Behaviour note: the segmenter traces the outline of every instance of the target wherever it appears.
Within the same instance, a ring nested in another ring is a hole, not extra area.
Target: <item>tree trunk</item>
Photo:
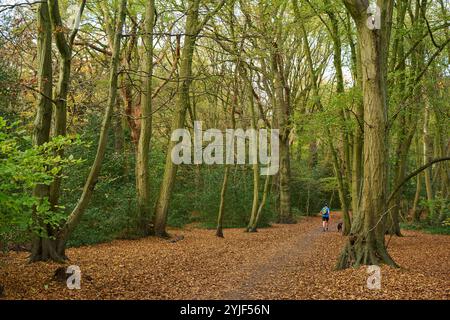
[[[421,211],[417,208],[420,197],[421,185],[421,175],[418,175],[417,177],[416,186],[416,190],[413,205],[412,211],[413,217],[413,221],[416,222],[420,222]]]
[[[228,185],[229,173],[231,168],[231,164],[227,164],[225,168],[223,180],[220,197],[220,202],[218,216],[216,232],[216,237],[224,237],[223,232],[223,222],[225,211],[225,204],[226,198],[225,200]],[[236,127],[235,112],[238,105],[238,96],[237,71],[234,76],[234,83],[233,90],[234,90],[232,98],[231,109],[231,115],[230,119],[232,125],[233,133]],[[236,68],[238,67],[239,61],[236,62]],[[232,136],[232,141],[234,138]]]
[[[52,29],[59,54],[59,76],[55,92],[54,99],[55,103],[53,136],[66,136],[67,118],[67,97],[69,90],[71,73],[72,51],[73,43],[78,32],[82,13],[83,13],[86,1],[82,1],[73,29],[67,40],[64,31],[65,29],[60,15],[59,4],[59,0],[48,0],[49,13]],[[50,203],[53,210],[57,210],[60,194],[62,178],[58,175],[54,180],[50,188]],[[57,152],[61,158],[64,154],[64,149]]]
[[[253,173],[253,199],[251,212],[250,219],[248,225],[246,229],[249,232],[256,232],[255,224],[259,206],[259,192],[260,178],[259,165],[257,160],[256,163],[252,165]],[[253,130],[257,130],[256,119],[256,115],[254,103],[254,99],[253,94],[249,87],[249,94],[251,113],[251,126]],[[249,82],[246,85],[250,87],[252,85],[251,80],[251,76],[250,79],[244,79],[245,82]],[[256,149],[259,145],[258,143]]]
[[[289,143],[290,125],[290,111],[289,92],[284,75],[284,66],[282,56],[278,46],[275,42],[274,45],[272,55],[272,67],[275,75],[274,84],[274,89],[276,97],[276,109],[275,111],[278,122],[280,133],[279,137],[280,141],[279,150],[279,200],[280,198],[279,208],[278,222],[286,224],[295,223],[295,221],[292,216],[291,208],[290,183],[290,178],[291,174],[290,169],[290,147]]]
[[[38,89],[40,93],[37,100],[37,106],[33,132],[33,144],[37,146],[45,143],[49,141],[52,116],[52,68],[51,45],[52,45],[51,28],[48,6],[45,1],[39,4],[37,12],[37,24],[38,36],[37,49],[38,53],[37,57],[38,65]],[[52,241],[46,237],[52,236],[52,230],[48,230],[41,220],[37,213],[36,208],[33,208],[33,223],[44,229],[47,233],[45,238],[37,236],[33,239],[30,261],[35,261],[52,259],[57,260],[61,260],[48,242]],[[50,192],[49,186],[40,184],[33,189],[33,196],[45,201],[49,196]]]
[[[330,146],[333,156],[333,164],[338,181],[338,191],[344,220],[343,235],[348,235],[350,232],[351,224],[351,220],[349,212],[349,185],[352,180],[352,164],[350,157],[351,152],[350,150],[349,135],[346,130],[342,130],[341,137],[343,147],[345,176],[342,175],[339,164],[337,152],[332,144]],[[338,21],[333,11],[326,11],[331,21],[331,30],[333,32],[329,35],[332,37],[334,46],[334,65],[336,72],[337,89],[336,90],[338,95],[342,95],[344,92],[344,80],[342,68],[342,46],[340,36]],[[340,119],[344,129],[346,125],[345,106],[343,106],[339,113]]]
[[[365,134],[364,147],[364,168],[362,198],[361,205],[359,209],[358,218],[353,221],[350,235],[337,264],[338,270],[352,266],[387,264],[397,266],[388,253],[385,244],[385,231],[383,220],[388,210],[386,206],[387,202],[387,161],[388,157],[387,148],[388,128],[387,123],[386,69],[388,46],[393,6],[393,0],[378,1],[381,13],[381,30],[368,28],[366,14],[369,3],[355,0],[344,0],[345,5],[355,21],[357,27],[358,41],[361,52],[364,110],[364,130]]]
[[[183,128],[185,124],[186,113],[189,107],[189,95],[190,85],[192,81],[192,62],[196,39],[200,30],[198,28],[199,23],[198,19],[199,11],[199,0],[190,0],[188,6],[185,33],[185,38],[181,56],[181,64],[179,74],[181,84],[177,96],[175,112],[171,128],[173,130]],[[155,207],[154,228],[154,232],[156,236],[164,237],[168,236],[166,229],[166,224],[169,205],[171,195],[177,170],[177,166],[172,162],[171,151],[177,142],[169,141],[166,157],[164,172],[157,202]]]
[[[426,92],[426,88],[422,87],[422,95],[425,106],[424,111],[423,136],[423,162],[425,163],[429,162],[432,158],[432,144],[431,139],[429,133],[430,105]],[[432,183],[432,168],[430,167],[425,170],[424,174],[425,180],[425,187],[427,196],[429,212],[428,218],[432,221],[436,220],[435,213],[433,201],[434,199]]]
[[[225,209],[225,198],[228,184],[228,180],[230,168],[230,165],[226,165],[224,175],[221,192],[220,198],[220,202],[218,216],[216,232],[216,236],[219,237],[223,238],[224,237],[223,232],[223,221]]]
[[[139,139],[136,155],[136,184],[138,223],[139,229],[143,235],[148,235],[150,231],[151,210],[150,199],[149,168],[149,158],[151,134],[152,108],[152,85],[153,63],[153,28],[155,17],[155,4],[154,0],[148,0],[146,5],[145,28],[145,35],[143,38],[143,44],[145,49],[144,64],[144,72],[142,78],[143,87],[141,99],[141,123]]]
[[[267,195],[268,197],[270,183],[271,177],[270,175],[267,175],[265,181],[262,198],[257,211],[256,216],[253,222],[250,226],[249,232],[257,232],[257,227],[263,210],[267,200]]]

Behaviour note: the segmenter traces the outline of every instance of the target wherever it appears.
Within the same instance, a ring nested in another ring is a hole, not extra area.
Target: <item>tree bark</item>
[[[223,238],[224,237],[223,232],[223,222],[225,210],[225,198],[228,184],[228,180],[230,168],[230,165],[226,165],[224,173],[223,181],[221,190],[220,199],[219,211],[218,214],[216,232],[216,236],[219,237]]]
[[[256,228],[255,224],[259,206],[259,192],[260,178],[259,165],[257,160],[256,163],[252,165],[253,173],[253,197],[252,206],[249,223],[246,229],[249,232],[256,232]],[[245,79],[248,77],[244,77],[244,81],[247,83],[249,94],[251,114],[251,126],[253,130],[257,130],[256,119],[256,115],[254,103],[254,99],[252,91],[250,87],[252,85],[251,80],[251,76],[250,79]],[[257,144],[257,149],[259,144]]]
[[[279,152],[279,200],[280,198],[278,221],[280,223],[287,224],[296,223],[292,215],[291,206],[290,183],[291,170],[290,167],[290,147],[289,142],[290,126],[290,113],[289,90],[285,79],[284,78],[284,68],[283,59],[278,45],[275,41],[273,45],[272,60],[272,68],[275,75],[274,84],[274,88],[276,99],[276,109],[275,111],[280,132],[279,139],[280,139]]]
[[[54,99],[55,103],[53,136],[66,136],[67,122],[67,96],[69,91],[71,72],[72,52],[73,44],[79,28],[81,17],[87,0],[82,0],[73,28],[67,40],[64,31],[65,29],[60,15],[59,4],[59,0],[48,0],[49,14],[56,45],[59,53],[59,76],[55,92]],[[58,175],[54,180],[50,188],[50,195],[49,200],[53,210],[57,210],[60,194],[62,178]],[[61,158],[64,154],[64,149],[57,152]]]
[[[270,175],[267,175],[265,181],[262,198],[259,204],[255,219],[254,219],[253,223],[248,227],[250,227],[248,231],[251,232],[257,232],[257,228],[259,221],[261,217],[262,211],[263,210],[266,203],[269,192],[270,183],[271,177]]]
[[[190,0],[188,3],[188,8],[186,22],[184,44],[181,55],[181,64],[179,73],[179,77],[181,82],[179,90],[177,94],[177,99],[174,118],[171,127],[172,130],[183,128],[185,124],[186,113],[189,107],[190,102],[189,95],[190,85],[192,81],[192,62],[197,36],[200,31],[198,28],[199,20],[199,0]],[[171,195],[177,170],[177,166],[172,162],[171,151],[177,142],[169,141],[167,151],[163,178],[155,208],[154,227],[154,232],[156,236],[164,237],[168,236],[166,229],[166,224],[169,205]]]
[[[432,144],[429,132],[430,106],[429,100],[426,92],[426,88],[422,87],[422,95],[425,107],[424,110],[423,136],[423,162],[426,163],[432,159]],[[428,217],[432,222],[436,218],[435,215],[434,205],[433,203],[434,197],[432,183],[432,168],[430,167],[425,170],[424,174],[425,182],[425,186],[428,203],[429,213]]]
[[[388,141],[386,82],[386,66],[393,6],[393,0],[381,0],[377,2],[380,9],[382,29],[369,29],[367,23],[367,16],[368,2],[362,2],[358,0],[344,0],[347,9],[352,16],[356,24],[358,36],[358,41],[361,53],[364,109],[364,130],[365,134],[364,149],[364,167],[362,199],[358,215],[358,219],[354,219],[349,238],[342,252],[337,265],[338,270],[353,266],[357,267],[361,265],[376,265],[383,263],[393,266],[397,266],[387,251],[384,238],[385,234],[384,222],[385,216],[389,211],[387,207],[387,163],[388,155],[387,151]]]
[[[153,63],[153,28],[155,17],[155,0],[148,0],[146,5],[145,28],[145,35],[143,38],[143,43],[145,51],[144,60],[144,70],[142,78],[143,87],[141,99],[141,123],[139,139],[136,155],[136,183],[138,223],[139,229],[144,236],[150,234],[151,207],[150,202],[149,167],[149,158],[152,123],[152,85]]]
[[[48,5],[45,1],[39,4],[37,11],[37,22],[38,38],[37,42],[38,80],[38,89],[41,94],[38,96],[36,114],[33,131],[33,144],[37,146],[45,143],[49,141],[52,116],[52,81],[52,67],[51,44],[52,46],[51,26]],[[52,244],[52,240],[48,238],[53,235],[53,230],[49,230],[46,225],[42,222],[36,211],[33,207],[33,223],[44,229],[47,234],[43,237],[36,236],[33,240],[30,261],[46,260],[51,259],[56,260],[60,260]],[[50,189],[48,185],[38,184],[33,191],[34,196],[44,201],[49,197]]]

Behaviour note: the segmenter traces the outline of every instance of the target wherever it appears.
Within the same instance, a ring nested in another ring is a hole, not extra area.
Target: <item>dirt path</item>
[[[330,232],[322,232],[320,217],[304,218],[294,225],[274,225],[270,228],[260,230],[256,233],[244,233],[242,229],[226,229],[224,239],[215,238],[213,230],[189,228],[170,231],[176,235],[184,235],[184,240],[173,243],[165,240],[151,238],[115,241],[103,244],[69,249],[67,253],[70,260],[67,265],[78,265],[82,272],[81,290],[69,290],[65,284],[52,280],[53,273],[59,265],[48,263],[27,264],[27,253],[11,253],[0,256],[0,284],[5,286],[5,299],[412,299],[450,299],[450,237],[406,231],[404,237],[391,239],[389,251],[402,268],[397,270],[382,266],[382,290],[368,290],[366,286],[367,277],[366,268],[334,271],[334,266],[345,239],[336,230],[337,219],[332,216]]]
[[[247,278],[242,280],[242,285],[241,285],[229,292],[224,293],[222,297],[225,299],[236,300],[247,300],[253,298],[254,288],[263,285],[264,281],[270,277],[278,281],[284,281],[280,271],[292,268],[294,268],[299,261],[305,261],[311,258],[315,253],[316,248],[315,244],[320,236],[325,236],[319,223],[317,227],[313,227],[302,233],[295,234],[294,237],[276,245],[277,248],[268,259],[268,260],[258,265]],[[337,222],[330,221],[329,232],[337,232]],[[340,216],[335,216],[333,221],[339,220]],[[302,279],[305,281],[308,279]]]

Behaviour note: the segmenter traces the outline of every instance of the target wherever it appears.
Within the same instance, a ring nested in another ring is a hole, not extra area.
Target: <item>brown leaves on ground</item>
[[[450,257],[450,237],[426,234],[404,230],[404,238],[392,237],[389,243],[389,252],[402,268],[396,270],[383,265],[381,271],[381,290],[369,290],[366,286],[368,275],[365,268],[334,271],[335,264],[345,239],[336,230],[337,218],[333,222],[329,232],[322,232],[320,218],[304,218],[296,225],[275,225],[271,228],[261,229],[256,233],[244,233],[242,229],[226,229],[224,239],[216,238],[213,230],[195,229],[172,230],[172,234],[185,237],[177,243],[155,238],[120,241],[66,250],[70,260],[66,265],[78,265],[82,270],[81,290],[69,290],[64,283],[53,280],[54,272],[60,265],[53,263],[27,263],[27,253],[11,253],[0,257],[0,285],[4,286],[4,298],[9,299],[450,299],[449,265]]]

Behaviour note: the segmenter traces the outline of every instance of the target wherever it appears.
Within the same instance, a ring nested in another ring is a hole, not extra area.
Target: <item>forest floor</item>
[[[336,230],[339,214],[332,215],[330,232],[322,232],[320,217],[304,217],[296,225],[274,225],[270,228],[261,229],[256,233],[244,233],[242,229],[225,229],[225,239],[216,238],[213,231],[193,227],[171,230],[172,235],[184,236],[183,240],[172,242],[163,239],[147,238],[136,240],[118,240],[108,243],[68,249],[67,254],[70,260],[67,265],[78,265],[82,270],[81,290],[69,290],[65,283],[52,280],[53,274],[60,265],[52,263],[27,264],[27,253],[12,252],[0,256],[0,285],[4,286],[4,299],[450,299],[450,236],[432,235],[414,231],[403,231],[404,237],[391,237],[387,248],[394,259],[402,268],[394,269],[385,266],[381,267],[381,290],[369,290],[366,285],[368,276],[367,267],[334,271],[335,264],[345,239]]]

